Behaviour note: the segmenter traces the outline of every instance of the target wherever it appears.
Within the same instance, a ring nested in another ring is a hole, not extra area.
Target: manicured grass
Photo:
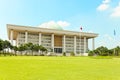
[[[0,57],[0,80],[120,80],[120,58],[115,58],[99,59],[88,57],[50,57],[30,56],[16,56],[18,57],[10,56],[12,57],[8,56],[10,57]]]

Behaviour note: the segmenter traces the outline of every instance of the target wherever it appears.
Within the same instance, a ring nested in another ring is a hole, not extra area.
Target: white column
[[[51,37],[52,37],[51,40],[51,44],[53,52],[54,52],[54,34],[52,34]]]
[[[39,45],[41,45],[41,33],[39,33]]]
[[[25,43],[27,43],[28,39],[28,32],[26,30],[25,35]]]
[[[94,38],[92,38],[92,50],[96,49],[95,48]]]
[[[74,36],[74,52],[76,55],[76,36]]]
[[[86,37],[84,37],[84,53],[86,53]]]
[[[65,40],[66,36],[64,34],[63,39],[63,52],[66,52],[66,45],[64,44],[66,44]]]
[[[10,39],[12,46],[13,44],[13,30],[11,28],[10,35]]]

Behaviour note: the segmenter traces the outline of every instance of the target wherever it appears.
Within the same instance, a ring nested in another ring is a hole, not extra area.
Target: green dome
[[[61,30],[62,30],[64,29],[60,26],[56,24],[52,25],[51,25],[46,28],[52,29]]]
[[[49,21],[51,22],[44,23],[39,26],[39,27],[44,28],[52,29],[59,30],[63,30],[63,28],[58,24],[53,21]]]

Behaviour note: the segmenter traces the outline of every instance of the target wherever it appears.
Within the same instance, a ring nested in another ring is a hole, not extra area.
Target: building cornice
[[[88,38],[94,38],[98,36],[99,35],[95,33],[81,32],[74,31],[62,30],[51,29],[45,28],[36,27],[28,26],[23,26],[19,25],[7,24],[7,28],[8,36],[9,38],[10,30],[12,29],[17,32],[23,31],[24,33],[26,31],[31,32],[35,32],[40,33],[38,32],[44,33],[48,33],[53,34],[54,33],[55,34],[62,35],[75,36],[73,35],[80,36],[84,36]]]

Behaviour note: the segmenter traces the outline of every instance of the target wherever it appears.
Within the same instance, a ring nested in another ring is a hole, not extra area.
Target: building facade
[[[43,46],[47,48],[49,52],[52,49],[53,52],[56,53],[61,53],[65,52],[67,53],[74,52],[75,54],[78,53],[86,53],[88,49],[88,39],[92,39],[92,47],[94,50],[94,44],[95,46],[94,39],[94,38],[98,36],[98,34],[92,33],[80,32],[70,31],[59,29],[59,27],[50,29],[48,28],[33,27],[27,26],[23,26],[17,25],[7,24],[8,37],[10,40],[12,45],[13,43],[13,39],[16,43],[16,46],[18,46],[22,44],[29,43],[38,44]]]

